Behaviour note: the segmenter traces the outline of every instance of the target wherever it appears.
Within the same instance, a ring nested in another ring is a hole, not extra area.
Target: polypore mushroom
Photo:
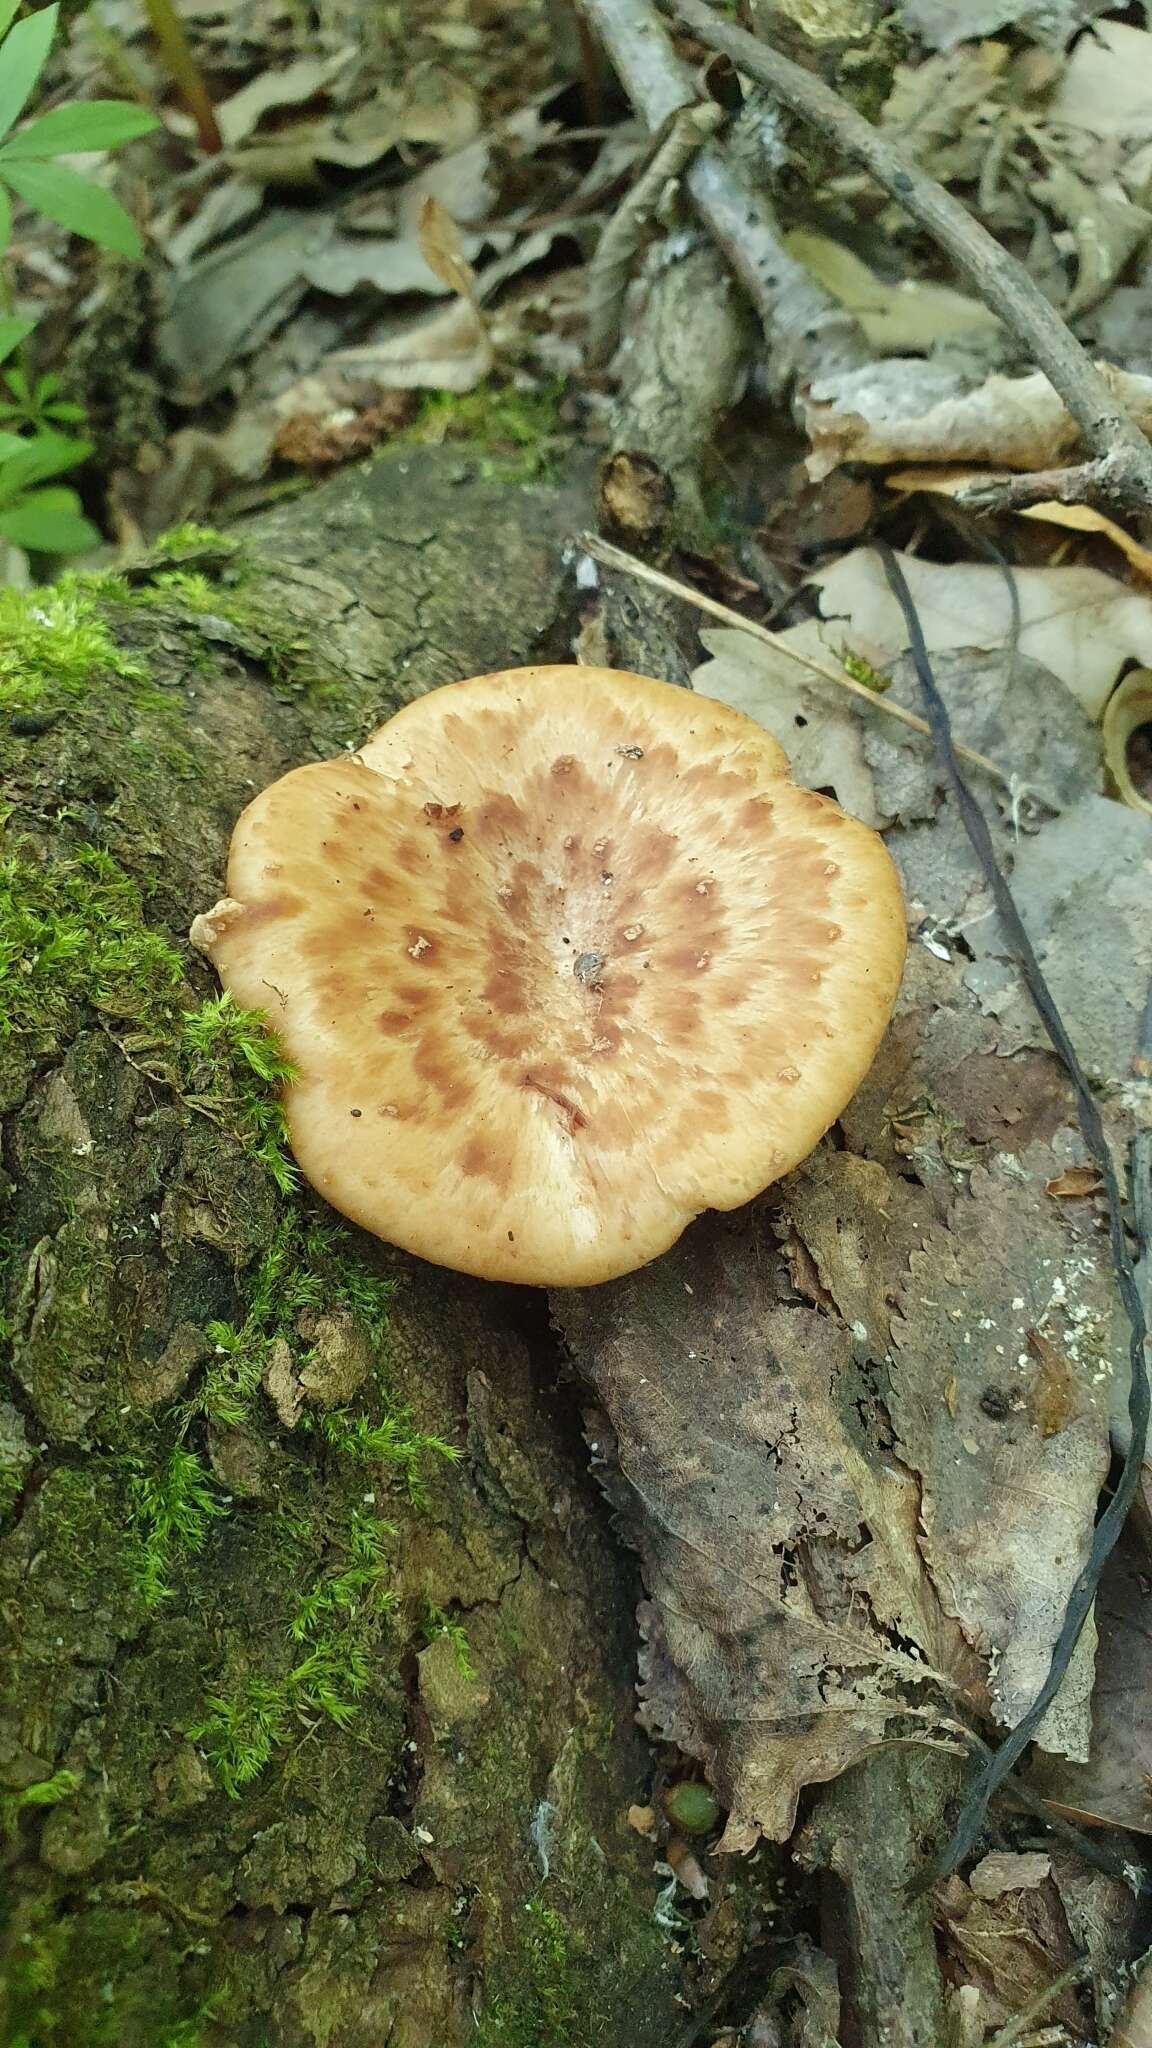
[[[906,945],[897,873],[879,837],[822,796],[793,785],[779,744],[744,714],[663,682],[609,669],[537,666],[440,687],[403,709],[354,754],[289,772],[248,805],[231,840],[227,895],[192,932],[238,1003],[266,1009],[297,1074],[285,1097],[292,1148],[311,1185],[360,1226],[426,1259],[490,1279],[559,1286],[600,1282],[636,1268],[668,1248],[699,1211],[740,1205],[803,1159],[843,1108],[869,1066],[895,1000]]]

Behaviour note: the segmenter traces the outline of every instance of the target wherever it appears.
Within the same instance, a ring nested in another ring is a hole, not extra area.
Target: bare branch
[[[1030,351],[1080,427],[1088,450],[1102,461],[1123,459],[1117,480],[1125,483],[1129,505],[1138,496],[1143,521],[1152,523],[1152,449],[1128,413],[1118,406],[1104,379],[1028,273],[963,206],[817,77],[720,15],[703,0],[674,0],[676,14],[710,47],[728,55],[741,71],[757,79],[779,100],[814,125],[867,170],[945,250],[1008,329]]]
[[[770,346],[774,379],[779,385],[864,365],[871,357],[857,323],[813,281],[808,272],[785,248],[769,208],[761,194],[717,145],[701,148],[685,175],[685,184],[700,217],[720,247],[757,312]],[[599,37],[629,97],[649,128],[655,132],[679,110],[698,102],[699,92],[648,0],[578,0],[588,22]]]

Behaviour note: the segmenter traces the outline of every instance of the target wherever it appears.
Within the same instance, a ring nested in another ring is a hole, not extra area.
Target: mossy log
[[[531,2048],[667,2041],[677,2018],[675,1960],[654,1919],[652,1856],[625,1821],[651,1765],[633,1718],[635,1579],[581,1458],[579,1429],[533,1299],[438,1272],[346,1229],[293,1179],[275,1108],[276,1052],[256,1018],[230,1012],[185,936],[191,916],[218,896],[229,830],[250,793],[290,766],[351,744],[417,692],[459,676],[568,650],[573,625],[563,547],[586,513],[581,488],[500,483],[460,448],[399,453],[254,521],[239,542],[187,531],[129,577],[74,581],[8,604],[0,666],[0,755],[6,811],[0,880],[3,1387],[0,1391],[0,1601],[9,1648],[0,1696],[0,1776],[7,1836],[0,2040],[33,2048]]]

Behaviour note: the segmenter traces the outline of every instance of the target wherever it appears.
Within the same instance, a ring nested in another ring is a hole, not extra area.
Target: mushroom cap
[[[899,878],[880,837],[824,797],[792,784],[784,751],[756,722],[722,704],[651,678],[594,667],[550,666],[505,671],[436,689],[403,709],[354,754],[289,772],[250,803],[234,829],[225,899],[192,932],[238,1003],[265,1010],[297,1072],[285,1102],[292,1147],[306,1177],[336,1208],[373,1233],[431,1261],[494,1280],[543,1285],[594,1284],[633,1270],[667,1249],[699,1211],[737,1207],[804,1158],[846,1104],[872,1061],[898,988],[907,941]]]

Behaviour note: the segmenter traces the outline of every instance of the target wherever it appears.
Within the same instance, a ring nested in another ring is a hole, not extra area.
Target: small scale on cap
[[[445,686],[408,705],[353,755],[292,771],[255,798],[234,829],[225,900],[195,922],[193,936],[239,1004],[265,1009],[298,1073],[285,1098],[292,1145],[306,1178],[337,1208],[371,1232],[429,1260],[493,1280],[552,1285],[594,1284],[637,1268],[668,1248],[699,1211],[737,1207],[804,1158],[842,1109],[869,1067],[896,997],[906,945],[897,871],[878,836],[823,797],[790,783],[786,755],[758,724],[724,705],[650,678],[599,668],[537,666]]]

